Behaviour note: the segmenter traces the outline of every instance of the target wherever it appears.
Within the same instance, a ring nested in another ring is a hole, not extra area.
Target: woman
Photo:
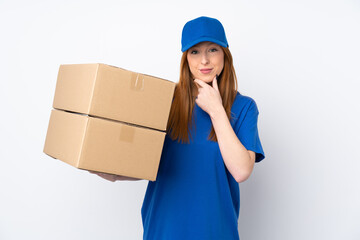
[[[257,129],[258,110],[255,101],[249,97],[240,94],[237,90],[237,83],[231,55],[223,26],[217,19],[206,17],[200,17],[185,23],[182,34],[182,53],[180,79],[176,87],[170,113],[164,145],[156,181],[149,181],[141,210],[142,220],[144,228],[143,239],[156,240],[196,240],[232,240],[239,239],[238,226],[238,221],[240,202],[238,183],[245,181],[250,175],[253,169],[254,163],[262,160],[264,156]],[[132,178],[103,174],[98,174],[109,180],[139,180]]]

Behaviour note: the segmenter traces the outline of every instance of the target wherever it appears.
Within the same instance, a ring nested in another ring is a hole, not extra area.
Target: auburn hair
[[[193,138],[190,133],[190,129],[194,126],[194,122],[192,120],[193,110],[195,103],[195,98],[197,94],[197,88],[194,81],[193,81],[189,66],[187,59],[187,54],[189,50],[186,50],[182,56],[180,66],[180,76],[179,81],[176,85],[173,100],[167,125],[167,132],[172,140],[177,140],[182,143],[189,143],[189,137]],[[237,93],[237,81],[232,56],[228,48],[221,47],[224,53],[224,66],[222,71],[217,80],[220,94],[222,99],[222,103],[229,119],[231,118],[231,108]],[[207,140],[209,140],[217,142],[215,131],[213,125]]]

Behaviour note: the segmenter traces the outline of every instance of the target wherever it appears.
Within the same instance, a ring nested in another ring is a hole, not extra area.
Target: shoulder
[[[247,116],[251,118],[258,115],[259,112],[255,101],[253,98],[239,93],[238,91],[235,98],[235,99],[231,108],[231,121],[230,119],[231,124],[241,124]]]
[[[247,111],[251,109],[252,110],[258,111],[257,106],[255,101],[252,97],[244,95],[238,92],[237,93],[235,99],[232,106],[231,111],[235,113],[240,113],[244,111],[246,112]]]

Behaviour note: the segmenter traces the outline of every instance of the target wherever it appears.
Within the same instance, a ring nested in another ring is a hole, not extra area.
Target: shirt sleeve
[[[248,150],[254,151],[256,154],[255,162],[259,162],[265,158],[265,156],[260,140],[259,136],[257,122],[258,124],[258,118],[259,112],[256,103],[252,99],[246,111],[242,113],[245,116],[238,119],[241,120],[236,122],[234,130],[240,141],[244,146]]]

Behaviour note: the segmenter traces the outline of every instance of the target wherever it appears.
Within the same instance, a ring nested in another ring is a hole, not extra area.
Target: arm
[[[200,79],[193,80],[201,86],[198,89],[198,95],[195,101],[205,111],[209,114],[215,131],[222,157],[227,168],[237,182],[244,182],[251,174],[255,161],[255,153],[246,149],[240,141],[234,131],[227,116],[224,108],[222,104],[222,101],[218,87],[216,78],[214,78],[211,87]]]
[[[237,182],[242,182],[246,180],[250,176],[254,166],[255,160],[255,154],[253,151],[249,151],[245,148],[236,135],[229,121],[224,108],[222,106],[217,110],[215,110],[209,114],[211,118],[214,128],[222,157],[227,168]]]

